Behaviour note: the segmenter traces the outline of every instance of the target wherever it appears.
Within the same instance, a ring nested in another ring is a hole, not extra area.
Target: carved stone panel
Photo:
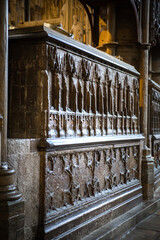
[[[48,72],[46,69],[46,46],[43,44],[34,44],[25,46],[22,44],[18,45],[14,44],[10,46],[9,71],[9,132],[9,136],[12,137],[21,138],[39,137],[46,134],[47,130],[46,122],[44,121],[48,119],[47,113],[48,105],[48,82],[50,77]],[[20,51],[23,54],[19,54]]]
[[[156,140],[152,143],[154,144],[153,147],[153,151],[154,157],[155,167],[156,169],[160,169],[160,138],[157,142]]]
[[[138,101],[139,103],[138,86],[139,86],[137,78],[133,76],[109,67],[105,67],[90,60],[85,59],[75,55],[67,53],[60,49],[48,46],[48,51],[49,61],[48,70],[52,76],[52,84],[50,84],[49,107],[50,111],[49,130],[49,137],[59,137],[58,132],[63,132],[65,136],[69,137],[82,136],[104,136],[108,134],[134,134],[139,133],[139,125],[138,121],[139,113]],[[58,123],[54,126],[53,119],[57,119]],[[66,120],[62,120],[64,115],[65,115]]]
[[[48,153],[46,155],[46,210],[48,213],[53,210],[57,210],[66,206],[71,206],[79,203],[79,201],[83,201],[89,197],[92,197],[105,191],[109,191],[121,187],[126,187],[127,184],[139,179],[139,161],[140,157],[139,153],[140,149],[140,146],[135,144],[127,147],[123,146],[116,146],[116,148],[112,145],[103,147],[89,148],[80,149],[72,150],[59,151]]]
[[[64,47],[62,42],[57,43],[55,39],[50,44],[41,42],[37,37],[38,41],[31,42],[28,40],[12,41],[10,45],[9,79],[10,83],[9,120],[9,133],[10,137],[17,137],[38,138],[40,137],[53,138],[91,136],[100,136],[124,134],[135,134],[139,133],[139,93],[138,73],[130,66],[123,63],[116,62],[115,67],[113,59],[112,64],[102,63],[102,59],[107,56],[95,49],[97,55],[101,60],[95,60],[93,56],[87,57],[78,46],[87,47],[87,51],[92,53],[90,48],[80,43],[76,46],[76,50],[72,51]],[[66,44],[68,40],[68,48],[71,48],[70,41],[77,42],[66,37]],[[66,36],[59,34],[62,39]],[[121,64],[125,66],[120,68]],[[53,32],[53,39],[55,33]]]

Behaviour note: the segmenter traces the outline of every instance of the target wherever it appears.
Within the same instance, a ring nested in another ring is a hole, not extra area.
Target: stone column
[[[15,170],[8,168],[7,159],[7,115],[8,83],[8,0],[0,0],[0,65],[1,63],[0,70],[0,112],[3,116],[3,119],[0,114],[0,137],[2,132],[2,136],[0,144],[1,146],[0,150],[0,154],[2,158],[2,162],[0,162],[0,239],[3,240],[21,239],[23,240],[24,236],[24,202],[20,193],[16,189],[14,185],[15,176]]]
[[[142,176],[143,198],[146,199],[151,199],[153,198],[154,190],[154,161],[151,155],[151,152],[149,148],[147,148],[148,140],[147,142],[148,136],[147,128],[148,126],[148,85],[149,53],[149,30],[150,4],[150,0],[143,0],[142,3],[142,17],[143,15],[142,22],[142,41],[140,55],[140,100],[141,122],[141,133],[143,133],[145,137],[145,146],[143,150],[142,171]]]
[[[142,22],[142,41],[140,55],[140,101],[141,121],[141,132],[144,133],[145,139],[145,143],[147,146],[147,124],[148,114],[147,116],[148,108],[148,70],[149,46],[149,18],[150,4],[150,0],[144,0],[142,3],[142,17],[143,15]]]
[[[147,146],[147,137],[148,119],[148,68],[149,60],[148,62],[149,52],[149,44],[147,43],[143,43],[141,44],[140,55],[140,102],[141,120],[141,133],[143,133],[145,137],[145,143]]]
[[[0,117],[0,167],[1,165],[1,135],[3,123],[3,118],[1,114]]]
[[[2,140],[2,162],[4,162],[6,161],[7,151],[7,109],[8,89],[8,1],[6,0],[1,0],[0,3],[0,113],[3,117],[3,121]]]

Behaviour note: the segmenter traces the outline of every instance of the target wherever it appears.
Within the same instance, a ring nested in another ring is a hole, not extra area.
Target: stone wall
[[[24,139],[8,139],[8,161],[9,165],[15,169],[16,173],[16,185],[18,189],[22,194],[23,198],[25,202],[25,227],[24,225],[25,240],[29,240],[34,239],[37,234],[38,229],[39,213],[39,206],[40,184],[40,156],[37,150],[36,145],[36,141],[27,139],[23,140]]]

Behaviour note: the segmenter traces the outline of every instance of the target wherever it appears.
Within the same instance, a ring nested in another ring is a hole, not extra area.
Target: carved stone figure
[[[57,1],[53,1],[52,5],[51,6],[50,18],[58,18],[59,17],[58,12],[58,2]]]
[[[74,35],[74,39],[82,42],[83,38],[82,29],[82,24],[79,20],[78,22],[78,18],[75,14],[73,17],[73,24],[71,29],[71,33]]]
[[[66,25],[66,4],[65,0],[63,0],[63,5],[61,11],[61,21],[62,27],[65,31]]]

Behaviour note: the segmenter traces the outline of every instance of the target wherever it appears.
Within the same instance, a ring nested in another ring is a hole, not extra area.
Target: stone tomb
[[[131,66],[90,46],[85,45],[61,34],[43,25],[43,26],[11,30],[10,34],[9,81],[10,85],[9,116],[9,135],[11,143],[15,139],[30,139],[38,141],[38,148],[41,164],[37,171],[39,175],[39,186],[40,192],[39,199],[33,199],[39,202],[40,221],[37,225],[46,239],[60,238],[69,239],[79,239],[116,217],[142,202],[141,172],[142,150],[144,137],[140,134],[139,113],[139,73]]]

